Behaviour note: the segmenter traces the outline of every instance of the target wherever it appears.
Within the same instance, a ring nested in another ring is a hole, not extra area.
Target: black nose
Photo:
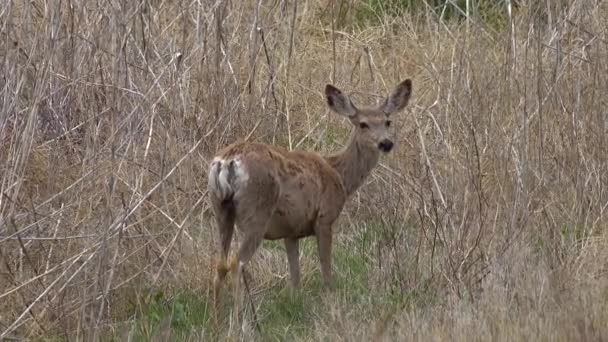
[[[378,147],[381,151],[385,152],[389,152],[392,150],[393,146],[393,142],[387,139],[384,139],[379,143]]]

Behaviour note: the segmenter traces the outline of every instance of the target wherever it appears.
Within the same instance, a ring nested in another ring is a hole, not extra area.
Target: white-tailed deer
[[[331,286],[331,267],[332,225],[342,210],[346,200],[362,183],[376,165],[381,152],[388,153],[393,147],[390,131],[390,115],[403,109],[407,104],[412,91],[412,83],[409,79],[400,83],[379,107],[357,108],[349,98],[333,85],[326,85],[325,92],[328,106],[335,112],[349,119],[353,126],[349,144],[339,152],[326,156],[311,151],[291,151],[275,146],[258,143],[240,142],[227,146],[214,158],[210,166],[208,178],[208,189],[219,232],[219,245],[221,252],[215,283],[215,299],[217,304],[225,275],[230,268],[227,261],[235,224],[244,235],[233,263],[235,269],[235,293],[238,297],[242,269],[252,257],[263,239],[284,239],[292,285],[298,288],[300,280],[298,240],[305,237],[316,236],[324,286]]]

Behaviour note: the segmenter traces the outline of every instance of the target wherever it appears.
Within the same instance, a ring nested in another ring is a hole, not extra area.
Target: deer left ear
[[[406,79],[406,80],[400,83],[395,89],[386,99],[384,103],[381,107],[382,111],[388,116],[403,109],[408,103],[411,95],[412,89],[412,82],[410,79]]]
[[[348,118],[352,119],[356,116],[357,110],[353,103],[351,101],[348,96],[343,93],[337,88],[332,85],[327,84],[325,89],[325,93],[328,106],[335,112]]]

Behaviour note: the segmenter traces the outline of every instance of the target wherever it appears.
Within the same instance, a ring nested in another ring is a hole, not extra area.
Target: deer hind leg
[[[218,203],[217,201],[213,201],[213,207],[219,234],[219,241],[220,257],[216,265],[216,273],[214,281],[214,304],[216,311],[216,315],[219,315],[219,311],[221,306],[221,288],[230,267],[227,262],[230,247],[233,235],[235,219],[233,204],[231,203]]]
[[[236,322],[239,322],[238,318],[240,313],[241,307],[243,300],[242,291],[240,286],[243,270],[246,265],[252,257],[254,253],[260,245],[263,239],[263,234],[261,235],[253,233],[249,233],[244,239],[240,246],[235,273],[234,282],[234,312],[237,318]]]
[[[256,251],[262,243],[267,227],[270,222],[273,210],[269,208],[259,208],[252,209],[246,219],[239,220],[238,224],[240,229],[245,233],[242,241],[239,247],[237,258],[237,263],[234,278],[234,301],[233,322],[238,325],[241,324],[240,315],[241,308],[244,301],[244,294],[241,287],[242,275],[245,267],[252,258]],[[266,204],[269,202],[262,202]]]

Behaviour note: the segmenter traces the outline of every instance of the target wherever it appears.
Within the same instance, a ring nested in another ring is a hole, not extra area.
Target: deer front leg
[[[291,282],[294,289],[299,287],[300,279],[299,253],[299,239],[285,238],[284,240],[289,266]]]
[[[331,252],[332,248],[332,232],[331,225],[319,225],[316,230],[316,234],[318,246],[318,251],[320,260],[323,283],[323,286],[328,289],[332,288]]]

